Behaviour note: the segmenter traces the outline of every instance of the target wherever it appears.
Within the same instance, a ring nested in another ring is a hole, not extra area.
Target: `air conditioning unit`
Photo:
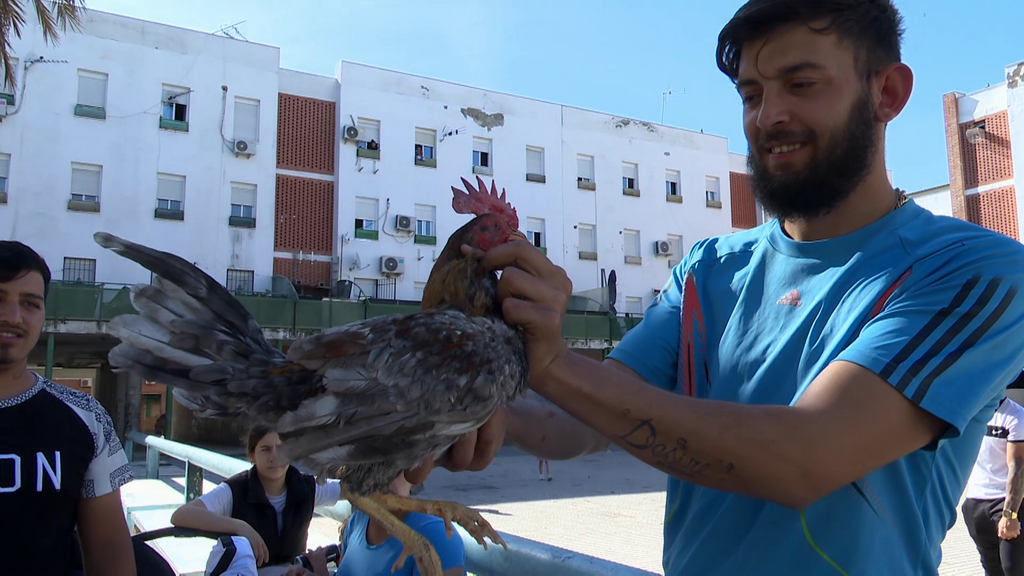
[[[381,274],[386,275],[400,275],[404,274],[404,258],[393,256],[381,256],[380,265]]]
[[[672,250],[670,241],[665,240],[655,241],[655,254],[658,256],[668,256],[672,254]]]
[[[982,122],[966,130],[966,138],[969,143],[975,144],[986,139],[986,128],[985,123]]]
[[[256,152],[256,143],[251,141],[241,140],[235,140],[233,147],[234,153],[238,156],[253,156]]]
[[[348,141],[366,141],[364,129],[363,130],[356,126],[352,125],[345,125],[343,131],[344,139]]]
[[[414,220],[411,216],[405,215],[396,215],[396,221],[395,226],[397,231],[404,232],[414,232]]]

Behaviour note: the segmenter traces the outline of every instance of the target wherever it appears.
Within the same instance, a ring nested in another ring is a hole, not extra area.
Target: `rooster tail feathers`
[[[217,417],[247,416],[252,420],[272,423],[318,385],[314,373],[289,361],[265,339],[260,328],[248,311],[217,281],[180,257],[127,241],[100,231],[93,236],[98,244],[152,271],[155,276],[153,285],[138,284],[130,288],[132,304],[139,314],[118,316],[110,322],[110,331],[122,341],[109,354],[110,363],[116,370],[133,372],[146,379],[173,386],[176,399],[202,416]]]

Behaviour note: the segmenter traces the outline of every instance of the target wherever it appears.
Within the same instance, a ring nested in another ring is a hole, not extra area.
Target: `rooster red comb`
[[[493,178],[489,193],[483,180],[477,175],[478,188],[474,188],[471,183],[464,178],[461,179],[467,191],[464,191],[452,186],[454,196],[452,202],[453,209],[459,214],[472,214],[476,216],[487,214],[495,214],[504,217],[511,229],[517,230],[519,226],[517,212],[506,200],[506,194],[504,189],[498,194]]]

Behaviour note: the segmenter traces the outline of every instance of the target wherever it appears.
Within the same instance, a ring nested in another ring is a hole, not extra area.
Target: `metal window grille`
[[[250,293],[254,292],[254,272],[250,270],[245,270],[229,269],[227,272],[226,283],[226,287],[230,292],[245,293]]]
[[[65,258],[63,269],[63,281],[70,282],[95,283],[96,271],[96,259]]]

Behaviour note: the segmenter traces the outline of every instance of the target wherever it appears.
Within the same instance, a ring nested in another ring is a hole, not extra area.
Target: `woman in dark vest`
[[[341,497],[340,482],[331,479],[319,486],[312,475],[302,473],[288,462],[279,460],[276,453],[281,442],[277,433],[266,426],[254,426],[248,434],[246,443],[247,453],[253,467],[228,479],[209,492],[177,509],[171,517],[171,523],[175,526],[205,530],[244,537],[251,547],[256,566],[288,564],[296,557],[305,553],[308,528],[315,508],[335,505]],[[222,544],[218,543],[215,553],[222,549]],[[236,548],[235,553],[248,553]]]

